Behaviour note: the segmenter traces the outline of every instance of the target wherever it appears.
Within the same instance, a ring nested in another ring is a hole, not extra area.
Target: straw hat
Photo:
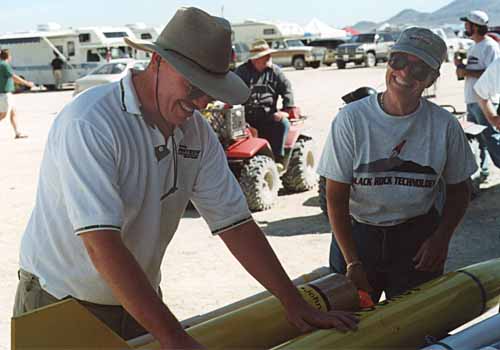
[[[226,19],[213,16],[197,8],[190,7],[179,9],[163,30],[155,42],[151,42],[140,40],[136,41],[125,37],[125,42],[130,46],[136,49],[157,53],[171,65],[192,84],[200,89],[211,97],[232,104],[240,104],[247,100],[250,92],[245,83],[234,73],[229,70],[231,55],[231,26]]]
[[[259,40],[254,41],[251,46],[250,51],[249,51],[251,55],[249,59],[252,60],[257,59],[262,57],[273,53],[277,51],[272,49],[271,49],[266,41],[262,39],[257,39]]]

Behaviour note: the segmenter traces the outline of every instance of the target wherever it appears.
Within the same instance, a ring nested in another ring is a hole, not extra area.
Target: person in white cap
[[[439,75],[439,69],[446,56],[447,48],[443,40],[428,29],[415,27],[404,30],[391,50],[386,73],[386,91],[347,104],[334,119],[318,167],[318,173],[327,179],[326,193],[328,213],[333,233],[330,254],[330,265],[333,271],[346,274],[361,289],[369,292],[376,303],[383,292],[389,299],[442,274],[447,257],[450,240],[466,210],[470,196],[467,184],[471,175],[478,169],[464,133],[456,118],[442,108],[421,97],[424,90],[433,84]],[[440,183],[446,183],[446,198],[441,214],[435,207],[440,188]]]
[[[500,167],[500,145],[499,140],[500,134],[494,130],[481,110],[478,97],[474,90],[474,85],[478,79],[493,61],[500,56],[500,48],[497,42],[486,34],[488,30],[488,17],[486,13],[479,10],[475,10],[470,12],[467,16],[459,18],[465,22],[465,33],[476,43],[467,51],[467,62],[465,63],[458,59],[455,60],[457,77],[460,79],[465,79],[465,102],[467,106],[467,117],[469,121],[488,127],[479,136],[481,159],[480,170],[481,182],[489,175],[488,153],[495,166]]]
[[[165,251],[177,228],[188,201],[192,201],[214,234],[219,236],[243,267],[281,301],[290,322],[302,330],[318,327],[345,330],[355,328],[357,319],[348,312],[320,312],[305,302],[289,279],[260,229],[252,218],[239,185],[229,169],[224,152],[213,130],[199,112],[214,98],[232,104],[242,103],[248,98],[249,90],[241,79],[229,69],[231,50],[231,28],[228,20],[212,16],[198,8],[180,8],[154,43],[127,41],[134,49],[151,51],[152,59],[145,71],[133,71],[118,82],[90,89],[77,97],[60,112],[50,131],[41,166],[36,203],[21,243],[19,280],[14,310],[14,316],[69,297],[74,298],[123,338],[128,339],[150,332],[164,349],[199,348],[203,346],[187,334],[160,297],[160,267]]]

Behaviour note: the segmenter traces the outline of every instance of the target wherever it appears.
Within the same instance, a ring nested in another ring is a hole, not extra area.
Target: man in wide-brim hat
[[[294,107],[294,98],[291,84],[278,66],[272,63],[272,54],[277,51],[270,48],[268,44],[264,39],[257,39],[252,44],[248,61],[238,67],[235,72],[239,75],[251,90],[250,97],[245,104],[245,116],[247,121],[253,128],[257,129],[259,137],[263,137],[269,141],[276,162],[279,170],[283,169],[284,158],[285,154],[285,143],[290,125],[288,118],[288,111]],[[278,110],[277,103],[281,95],[283,106],[281,110]]]
[[[132,47],[152,52],[151,62],[144,72],[132,71],[119,82],[87,90],[71,102],[58,116],[51,129],[40,171],[39,189],[35,207],[21,244],[19,283],[15,305],[15,316],[71,296],[79,301],[119,335],[127,340],[149,332],[159,341],[162,348],[200,348],[200,344],[188,335],[160,297],[160,267],[166,248],[177,228],[188,201],[192,201],[214,234],[220,236],[232,253],[249,272],[280,299],[291,322],[301,329],[319,327],[355,328],[355,318],[349,313],[321,313],[305,303],[285,273],[261,231],[252,218],[241,190],[230,170],[223,150],[214,132],[197,110],[202,109],[214,98],[233,104],[244,102],[248,96],[248,88],[229,68],[231,49],[231,27],[225,19],[214,17],[196,8],[180,8],[154,43],[127,41]]]

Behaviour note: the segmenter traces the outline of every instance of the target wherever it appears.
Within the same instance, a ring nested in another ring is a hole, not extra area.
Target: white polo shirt
[[[500,93],[500,58],[498,58],[493,62],[489,66],[474,85],[474,89],[477,95],[483,99],[490,100],[497,105],[499,103]]]
[[[65,107],[59,114],[50,130],[41,166],[36,203],[21,243],[20,267],[40,277],[41,287],[59,299],[69,296],[99,304],[118,305],[110,289],[94,267],[78,234],[98,229],[120,231],[123,241],[143,269],[152,285],[157,288],[161,280],[160,265],[167,246],[172,238],[189,200],[191,199],[215,235],[252,219],[240,186],[229,169],[223,149],[208,122],[197,112],[174,132],[175,148],[171,137],[167,146],[161,132],[143,120],[130,73],[119,82],[91,89],[83,93]],[[177,190],[171,194],[175,177]]]
[[[496,59],[500,57],[500,48],[497,42],[488,36],[486,36],[482,41],[473,45],[467,52],[467,62],[466,69],[473,70],[485,70]],[[478,98],[474,90],[474,86],[478,79],[468,75],[465,79],[464,93],[465,92],[464,98],[466,104],[474,103],[478,103]]]

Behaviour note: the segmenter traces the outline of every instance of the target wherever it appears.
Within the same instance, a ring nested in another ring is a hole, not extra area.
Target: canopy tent
[[[344,30],[334,28],[315,18],[313,18],[304,28],[306,37],[330,38],[344,38],[349,34]]]

